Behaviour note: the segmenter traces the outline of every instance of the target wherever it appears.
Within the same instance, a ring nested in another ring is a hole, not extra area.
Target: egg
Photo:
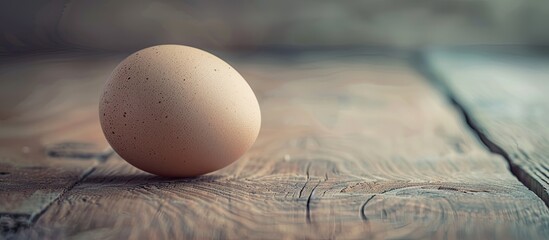
[[[201,175],[223,168],[241,157],[254,143],[260,130],[261,116],[258,101],[250,86],[237,71],[223,60],[205,51],[196,48],[179,45],[160,45],[143,49],[127,57],[117,66],[104,86],[99,105],[100,124],[107,140],[116,153],[133,166],[153,174],[170,177],[185,177]]]

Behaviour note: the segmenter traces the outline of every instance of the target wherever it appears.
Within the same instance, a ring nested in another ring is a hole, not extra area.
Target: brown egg
[[[177,45],[160,45],[141,50],[129,56],[118,65],[105,85],[99,106],[100,122],[106,138],[114,150],[129,163],[140,169],[157,175],[176,177],[194,176],[211,172],[223,168],[238,159],[249,149],[256,139],[260,129],[261,119],[259,104],[251,88],[239,73],[227,63],[212,54],[192,47]]]

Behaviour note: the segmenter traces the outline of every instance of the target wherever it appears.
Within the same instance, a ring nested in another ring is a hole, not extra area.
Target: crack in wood
[[[319,185],[321,183],[320,179],[315,186],[313,188],[307,199],[306,206],[306,219],[307,223],[311,223],[310,206],[312,198],[316,189]]]
[[[411,186],[403,186],[401,187],[397,187],[388,189],[383,191],[379,193],[374,194],[370,197],[361,205],[360,209],[360,213],[361,219],[365,222],[369,221],[369,220],[365,213],[365,209],[368,203],[375,197],[379,195],[382,195],[396,190],[408,188]],[[382,209],[382,212],[383,210],[386,216],[386,212],[385,209]]]
[[[309,172],[311,164],[310,160],[307,164],[306,169],[306,180],[309,181],[310,177]]]
[[[378,195],[376,194],[374,194],[366,200],[361,206],[360,209],[360,213],[361,219],[365,222],[369,221],[368,220],[368,218],[365,213],[365,209],[368,203],[376,196]]]
[[[299,193],[298,198],[301,198],[302,196],[302,194],[308,183],[310,178],[309,174],[309,170],[311,165],[311,162],[309,161],[306,166],[306,180],[303,186],[300,190]]]

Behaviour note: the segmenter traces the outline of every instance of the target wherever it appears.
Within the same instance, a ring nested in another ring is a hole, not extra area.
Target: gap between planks
[[[536,189],[542,189],[543,187],[540,183],[532,179],[532,177],[517,165],[511,161],[509,155],[502,147],[498,145],[483,133],[462,104],[457,100],[456,95],[451,89],[449,85],[443,80],[441,75],[436,73],[435,69],[429,64],[425,53],[421,51],[415,53],[411,59],[412,65],[435,87],[445,96],[447,97],[451,104],[455,107],[458,112],[462,114],[463,118],[473,134],[480,140],[489,151],[502,157],[507,162],[509,171],[525,186],[543,201],[549,209],[549,195],[544,191],[536,191]]]

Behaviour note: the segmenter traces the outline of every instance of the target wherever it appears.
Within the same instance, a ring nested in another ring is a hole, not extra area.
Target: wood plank
[[[95,64],[96,69],[87,69],[87,63],[99,61],[93,58],[78,60],[72,56],[61,55],[54,57],[43,58],[29,57],[0,59],[0,93],[1,99],[0,106],[0,231],[4,234],[12,233],[23,227],[28,227],[52,202],[69,189],[77,182],[92,171],[98,160],[105,159],[111,151],[107,150],[107,145],[98,128],[98,117],[96,113],[96,97],[99,85],[95,82],[80,82],[79,79],[87,79],[92,76],[103,78],[106,71],[99,64]],[[100,71],[99,76],[94,71]]]
[[[458,103],[465,109],[478,132],[495,151],[503,155],[509,160],[512,171],[520,180],[539,196],[549,205],[549,126],[547,122],[549,113],[549,57],[516,50],[494,50],[482,52],[466,51],[461,52],[447,51],[434,52],[425,56],[430,67],[439,78],[446,84]]]
[[[165,179],[146,174],[130,166],[117,157],[102,164],[53,204],[31,228],[16,235],[23,238],[92,238],[96,239],[207,238],[247,238],[270,239],[293,238],[385,238],[423,239],[428,238],[465,239],[469,238],[512,239],[543,239],[549,236],[549,211],[541,200],[524,186],[508,171],[505,160],[491,153],[478,141],[446,99],[409,67],[404,59],[397,57],[368,57],[364,55],[331,54],[281,58],[244,56],[232,58],[224,56],[250,83],[260,101],[263,117],[263,126],[257,142],[245,156],[227,168],[201,177],[185,179]]]

